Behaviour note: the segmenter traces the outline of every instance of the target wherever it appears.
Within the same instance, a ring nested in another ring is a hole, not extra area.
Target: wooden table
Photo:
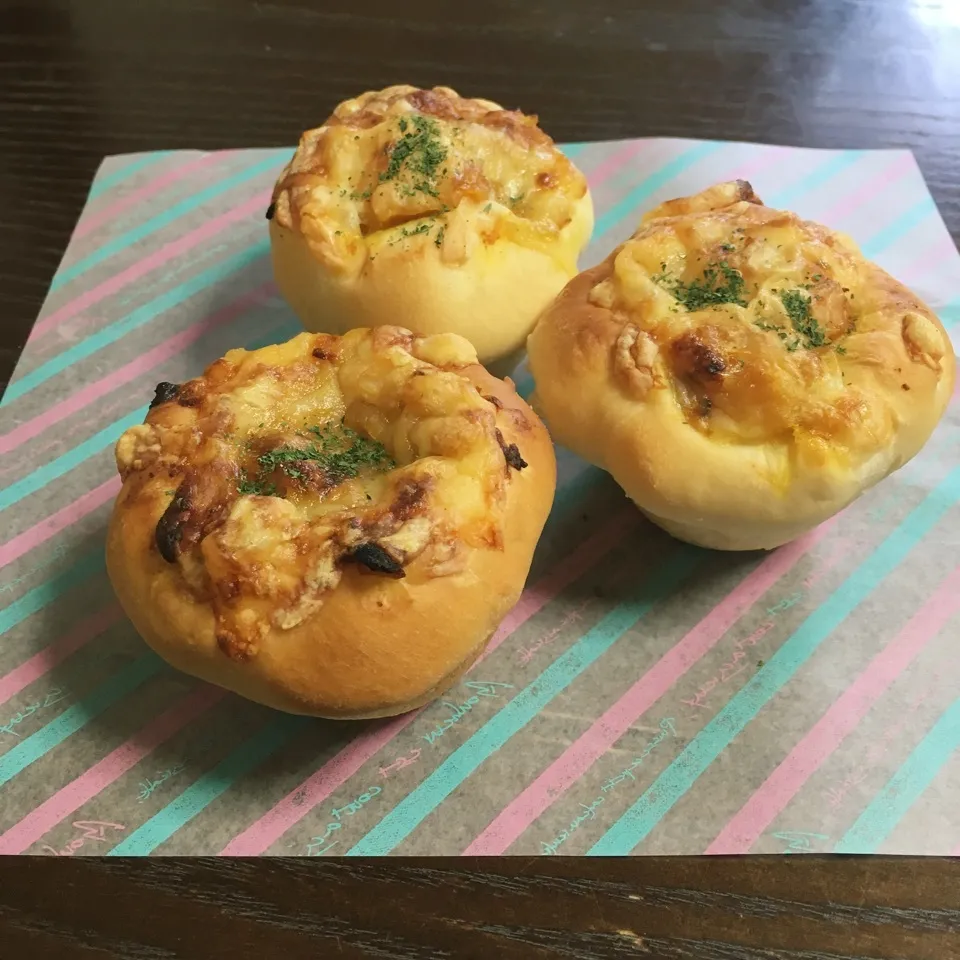
[[[479,4],[368,0],[0,0],[0,132],[3,176],[0,182],[0,377],[6,380],[31,326],[99,159],[105,154],[163,148],[285,145],[322,118],[335,102],[356,91],[393,82],[440,83],[539,113],[544,127],[560,140],[667,135],[828,146],[913,148],[954,237],[960,229],[960,17],[950,0],[649,0],[497,0]],[[574,958],[631,957],[822,960],[839,957],[948,960],[960,956],[960,861],[810,857],[597,860],[519,859],[406,861],[6,860],[0,862],[0,956],[31,958],[323,958],[327,957]]]

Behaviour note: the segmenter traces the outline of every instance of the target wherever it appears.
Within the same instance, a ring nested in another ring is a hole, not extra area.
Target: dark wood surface
[[[210,859],[100,860],[8,859],[0,865],[0,957],[28,960],[128,958],[132,960],[348,960],[371,957],[381,960],[516,960],[646,958],[673,960],[831,960],[854,958],[949,960],[960,955],[960,861],[800,857],[787,858],[649,858],[611,861],[588,858],[515,858],[364,861],[343,859]]]
[[[960,232],[960,16],[952,0],[497,0],[485,3],[353,0],[0,0],[0,379],[9,376],[81,206],[90,177],[104,154],[162,148],[286,145],[346,95],[392,82],[441,83],[533,112],[558,140],[580,140],[645,135],[673,135],[825,146],[913,147],[952,234]],[[924,859],[773,857],[700,859],[417,861],[5,860],[0,863],[0,958],[105,958],[418,958],[665,957],[728,960],[821,960],[838,957],[948,960],[960,956],[960,861]]]

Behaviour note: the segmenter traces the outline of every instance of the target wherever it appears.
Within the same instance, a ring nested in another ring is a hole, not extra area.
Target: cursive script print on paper
[[[14,715],[4,725],[0,726],[0,732],[17,737],[21,735],[17,728],[21,723],[34,714],[60,702],[67,696],[67,692],[59,687],[53,687],[43,698],[36,701]]]
[[[70,840],[67,845],[58,850],[51,846],[46,844],[41,847],[42,851],[54,856],[72,856],[89,842],[100,843],[107,843],[111,841],[107,834],[107,830],[121,832],[127,828],[123,825],[118,823],[105,821],[75,821],[71,825],[79,831],[79,835]]]

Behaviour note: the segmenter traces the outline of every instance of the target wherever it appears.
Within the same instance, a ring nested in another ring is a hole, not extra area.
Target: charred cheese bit
[[[557,243],[561,233],[572,221],[587,192],[586,180],[538,127],[536,117],[503,109],[492,101],[464,98],[445,86],[426,91],[409,86],[395,86],[341,103],[322,127],[304,133],[296,154],[276,184],[269,216],[281,226],[303,234],[314,256],[332,271],[355,276],[366,260],[395,245],[435,247],[443,263],[461,264],[502,235],[560,258],[565,269],[573,271],[581,237],[568,244]]]
[[[405,577],[408,565],[425,556],[415,575],[429,578],[456,574],[458,544],[495,548],[503,540],[502,521],[511,470],[526,465],[516,444],[506,444],[496,421],[498,409],[456,370],[476,361],[475,350],[454,335],[419,339],[400,327],[351,331],[343,337],[303,334],[286,343],[253,351],[233,350],[189,386],[162,386],[144,424],[129,429],[117,443],[117,466],[139,498],[165,500],[155,537],[158,554],[181,569],[184,590],[213,604],[220,649],[239,661],[256,655],[259,642],[272,626],[289,630],[314,613],[340,581],[347,563],[374,575]]]

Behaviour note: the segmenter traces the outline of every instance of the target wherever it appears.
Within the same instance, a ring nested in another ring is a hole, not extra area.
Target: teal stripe
[[[590,488],[608,475],[600,469],[591,465],[587,465],[562,481],[562,485],[556,492],[556,498],[547,521],[551,525],[554,520],[559,521],[565,515],[571,512],[588,492]]]
[[[825,162],[787,188],[776,192],[770,196],[768,205],[782,207],[788,206],[798,198],[821,185],[856,163],[863,155],[864,151],[844,151]]]
[[[484,762],[533,719],[552,700],[598,659],[659,601],[670,594],[701,565],[709,553],[682,546],[643,586],[633,600],[617,606],[503,708],[483,725],[401,801],[371,830],[347,852],[348,856],[386,855],[403,841],[419,824]]]
[[[874,258],[883,250],[899,240],[912,229],[928,217],[936,214],[936,205],[929,195],[886,227],[878,232],[860,248],[867,258]]]
[[[941,307],[934,310],[943,323],[948,329],[960,320],[960,297],[953,300]]]
[[[100,686],[91,694],[0,757],[0,786],[5,784],[28,766],[39,759],[153,676],[167,668],[159,657],[150,654],[133,662]]]
[[[99,431],[77,446],[0,491],[0,510],[5,510],[27,496],[60,477],[84,461],[100,452],[108,445],[116,442],[126,429],[142,422],[149,407],[143,406]]]
[[[51,292],[76,278],[84,272],[141,240],[231,189],[269,171],[277,168],[279,159],[275,152],[267,160],[262,160],[243,171],[218,182],[169,208],[135,228],[120,235],[100,246],[94,252],[67,268],[58,272],[50,286]]]
[[[311,722],[305,718],[284,715],[270,722],[253,737],[245,741],[241,750],[235,751],[107,853],[111,856],[147,855],[219,797],[235,782],[252,771]]]
[[[899,565],[954,504],[960,493],[960,468],[957,468],[929,494],[835,592],[812,613],[770,659],[693,739],[677,758],[589,851],[589,855],[626,855],[653,830],[663,817],[686,793],[705,770],[810,658],[820,645]]]
[[[0,512],[58,478],[118,440],[124,431],[130,427],[143,422],[150,407],[143,406],[109,425],[75,447],[0,492]],[[299,326],[292,321],[277,325],[270,333],[245,346],[249,350],[254,350],[290,337]]]
[[[88,202],[93,200],[120,183],[144,169],[158,162],[171,154],[171,151],[161,151],[148,154],[123,166],[115,172],[94,181],[88,193]]]
[[[103,547],[99,546],[76,561],[72,567],[32,589],[0,612],[0,634],[7,632],[55,600],[62,594],[105,570],[105,559]]]
[[[960,748],[960,700],[956,700],[948,709],[836,845],[835,852],[853,854],[874,852],[889,836],[906,813],[930,785],[941,769]]]
[[[525,369],[523,373],[515,383],[515,388],[518,394],[526,401],[528,401],[535,388],[535,384],[529,369]]]
[[[265,239],[256,243],[237,254],[203,271],[138,308],[121,320],[115,322],[94,333],[17,380],[9,386],[0,406],[5,406],[62,372],[67,368],[120,339],[132,331],[148,323],[214,284],[224,280],[239,271],[248,267],[269,252],[269,240]]]
[[[227,756],[214,771],[207,775],[156,814],[154,818],[125,840],[113,853],[146,853],[168,838],[226,790],[240,777],[245,775],[256,764],[248,764],[246,759],[255,754],[255,763],[260,763],[291,740],[303,728],[304,718],[293,718],[289,727],[283,728],[280,720],[276,739],[266,730],[257,736],[266,738],[269,748],[260,753],[256,738],[245,741]],[[601,477],[602,473],[594,468],[586,468],[565,482],[554,509],[548,518],[548,525],[554,524],[577,504],[589,485]],[[191,797],[187,801],[183,799],[189,792]],[[138,836],[143,829],[147,831],[143,836]]]
[[[571,160],[575,159],[589,145],[586,143],[573,143],[569,144],[558,144],[559,148],[566,157]]]
[[[664,185],[690,167],[728,145],[716,142],[706,142],[689,148],[646,178],[637,186],[596,220],[594,240],[615,226]]]

